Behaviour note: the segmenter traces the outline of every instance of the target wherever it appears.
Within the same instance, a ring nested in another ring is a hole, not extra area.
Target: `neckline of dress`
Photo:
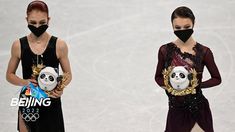
[[[175,47],[175,48],[177,52],[178,53],[183,56],[185,56],[196,57],[197,53],[196,47],[198,46],[198,42],[196,42],[196,43],[192,48],[192,50],[196,53],[194,54],[187,52],[182,52],[180,48],[173,42],[170,43]]]
[[[28,36],[26,36],[27,41],[29,48],[32,54],[33,53],[35,55],[43,55],[47,50],[49,46],[49,44],[52,38],[52,36],[49,36],[49,38],[47,42],[46,41],[46,45],[43,50],[41,54],[36,54],[32,49],[29,42]]]

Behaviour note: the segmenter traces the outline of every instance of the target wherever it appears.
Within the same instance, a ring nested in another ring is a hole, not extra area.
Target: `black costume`
[[[32,65],[34,64],[43,62],[43,65],[48,66],[55,68],[59,68],[59,61],[56,55],[56,44],[57,38],[53,36],[51,37],[45,50],[42,54],[43,55],[37,55],[33,53],[29,46],[29,44],[26,36],[20,39],[21,51],[21,60],[22,64],[23,78],[27,79],[31,78],[32,72]],[[48,107],[42,106],[38,107],[39,109],[39,113],[40,117],[34,122],[27,122],[25,121],[26,126],[29,132],[64,132],[64,126],[62,110],[61,105],[61,99],[59,98],[53,99],[55,98],[51,98],[51,105]],[[19,112],[22,112],[23,107],[19,107]],[[19,129],[19,120],[18,122],[18,131]],[[40,59],[37,58],[39,57]]]

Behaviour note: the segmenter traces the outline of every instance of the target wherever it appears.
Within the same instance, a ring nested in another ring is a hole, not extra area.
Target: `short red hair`
[[[27,8],[27,11],[26,12],[28,16],[29,14],[32,10],[38,10],[44,12],[48,13],[46,14],[49,15],[49,12],[47,4],[45,2],[38,0],[34,0],[36,1],[32,1],[31,4],[30,2]]]

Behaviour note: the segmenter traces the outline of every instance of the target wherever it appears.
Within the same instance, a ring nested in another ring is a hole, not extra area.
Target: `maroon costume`
[[[199,85],[196,88],[196,94],[191,94],[183,96],[176,96],[172,95],[166,91],[166,93],[169,99],[169,108],[165,132],[190,132],[196,122],[197,122],[202,129],[206,132],[213,132],[213,124],[212,117],[208,101],[204,96],[202,92],[201,88],[206,88],[218,85],[221,83],[221,79],[220,74],[216,65],[214,61],[213,54],[209,48],[198,43],[192,48],[196,54],[194,55],[186,52],[182,53],[180,49],[173,43],[169,43],[161,46],[158,52],[158,62],[155,77],[156,82],[160,86],[164,86],[164,81],[162,71],[169,66],[184,66],[186,69],[195,68],[198,74],[197,77]],[[202,75],[204,68],[206,66],[211,76],[209,80],[202,82]]]

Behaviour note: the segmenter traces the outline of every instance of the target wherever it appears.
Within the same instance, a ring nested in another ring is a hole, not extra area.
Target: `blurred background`
[[[61,0],[45,0],[49,7],[50,19],[48,32],[66,41],[69,48],[69,56],[71,63],[73,75],[73,79],[71,83],[65,90],[62,99],[65,126],[67,132],[163,132],[165,128],[166,119],[168,108],[168,101],[164,91],[155,83],[154,78],[155,70],[157,62],[157,55],[158,49],[161,45],[172,41],[176,39],[171,26],[170,17],[172,12],[176,7],[184,5],[192,9],[196,17],[196,21],[193,36],[198,42],[211,48],[214,54],[215,60],[220,71],[223,81],[221,85],[209,89],[203,90],[204,94],[208,98],[213,115],[215,132],[230,132],[235,130],[235,121],[233,113],[235,109],[235,91],[233,82],[235,65],[234,66],[235,48],[234,42],[235,34],[235,8],[235,0],[229,0],[224,1],[218,0],[157,0],[71,0],[67,1]],[[27,23],[25,19],[27,6],[31,0],[18,1],[0,0],[0,18],[1,22],[0,29],[0,86],[1,90],[0,95],[0,132],[11,132],[16,131],[17,123],[17,112],[18,108],[10,106],[11,98],[18,97],[20,87],[14,86],[8,83],[5,79],[5,74],[10,54],[11,45],[13,41],[30,33],[27,27]],[[210,77],[208,72],[205,68],[204,77],[204,81]],[[20,64],[16,74],[21,76],[21,66]]]

